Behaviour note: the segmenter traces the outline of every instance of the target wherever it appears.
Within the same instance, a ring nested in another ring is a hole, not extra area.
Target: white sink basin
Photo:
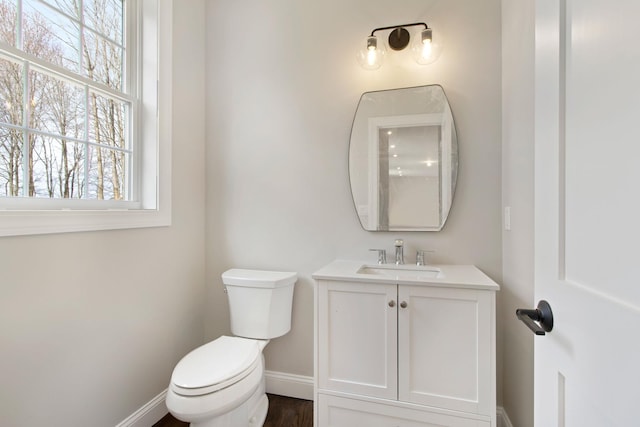
[[[440,269],[436,267],[427,266],[405,265],[386,265],[382,264],[380,265],[364,265],[359,268],[357,272],[359,274],[375,275],[379,276],[392,277],[402,279],[423,279],[442,278],[443,275]]]

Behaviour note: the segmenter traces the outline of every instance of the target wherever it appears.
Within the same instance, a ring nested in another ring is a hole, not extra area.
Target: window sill
[[[0,236],[14,236],[93,231],[140,228],[168,226],[172,224],[170,211],[154,210],[123,210],[79,211],[66,210],[62,211],[0,211]]]

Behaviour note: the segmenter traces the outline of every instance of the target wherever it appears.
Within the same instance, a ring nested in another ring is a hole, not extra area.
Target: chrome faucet
[[[403,242],[404,243],[402,239],[396,239],[395,242],[395,264],[398,265],[404,264],[403,246]]]

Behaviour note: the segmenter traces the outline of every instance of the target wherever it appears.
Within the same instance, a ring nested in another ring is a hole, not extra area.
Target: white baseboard
[[[313,378],[304,376],[272,371],[265,371],[265,385],[267,393],[309,400],[313,400]],[[131,415],[117,425],[116,427],[150,427],[164,417],[168,412],[165,403],[166,393],[166,389],[144,405]]]
[[[313,400],[313,396],[314,384],[313,377],[304,376],[272,371],[265,371],[265,382],[266,392],[268,393],[308,400]],[[166,389],[144,405],[131,415],[114,427],[150,427],[164,417],[168,412],[165,403],[166,393]],[[514,427],[503,407],[497,406],[497,427]]]
[[[164,417],[168,412],[165,403],[166,394],[167,390],[165,389],[150,401],[144,405],[131,415],[117,425],[116,427],[150,427]]]
[[[314,382],[312,377],[291,374],[267,370],[265,373],[265,382],[266,392],[268,393],[308,400],[313,400]]]
[[[506,412],[503,407],[498,406],[497,409],[497,421],[498,427],[513,427],[513,425],[510,420]]]

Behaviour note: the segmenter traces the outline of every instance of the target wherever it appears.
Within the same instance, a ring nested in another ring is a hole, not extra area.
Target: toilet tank
[[[230,269],[222,274],[222,279],[227,291],[230,313],[231,331],[235,336],[257,339],[269,339],[281,336],[289,332],[291,325],[291,316],[294,285],[297,279],[297,274],[293,272],[285,272],[237,269]]]

